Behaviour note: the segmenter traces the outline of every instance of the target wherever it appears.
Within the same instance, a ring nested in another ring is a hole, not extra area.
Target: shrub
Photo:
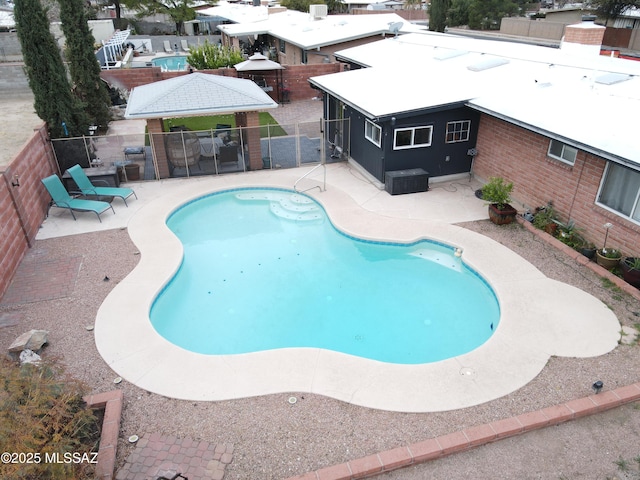
[[[59,480],[93,478],[93,465],[89,462],[63,463],[64,454],[80,455],[97,450],[100,432],[98,419],[83,401],[82,395],[84,388],[77,382],[63,375],[62,369],[52,362],[37,365],[26,364],[20,367],[8,360],[0,360],[0,374],[3,380],[0,390],[0,452],[32,453],[41,455],[39,461],[32,463],[0,463],[0,478],[29,479],[48,479]],[[60,462],[45,462],[45,455],[59,454]]]
[[[491,177],[488,183],[482,187],[482,199],[492,204],[495,204],[501,211],[511,200],[510,195],[513,189],[513,183],[505,183],[504,179],[500,177]]]

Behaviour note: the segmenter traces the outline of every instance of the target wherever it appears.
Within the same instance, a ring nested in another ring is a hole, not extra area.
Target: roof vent
[[[318,4],[316,5],[310,5],[309,8],[309,12],[310,14],[313,19],[322,19],[327,17],[328,13],[328,6],[324,4]]]

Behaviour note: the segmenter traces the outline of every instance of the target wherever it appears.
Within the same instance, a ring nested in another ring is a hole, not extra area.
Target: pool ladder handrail
[[[317,165],[312,169],[306,173],[302,176],[295,182],[293,187],[296,192],[306,192],[315,188],[319,188],[320,191],[326,191],[326,165],[323,163],[319,163],[321,164]],[[316,185],[304,190],[299,190],[297,187],[298,183],[306,177],[313,173],[313,172],[319,168],[319,167],[323,167],[324,171],[323,172],[323,182],[322,186]]]

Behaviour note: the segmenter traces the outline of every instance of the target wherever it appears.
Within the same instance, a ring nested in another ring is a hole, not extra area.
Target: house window
[[[452,143],[468,141],[469,137],[470,127],[471,121],[467,120],[463,121],[458,121],[448,122],[446,128],[446,143]]]
[[[284,54],[285,52],[286,54],[286,47],[285,49],[286,42],[282,39],[280,39],[279,42],[280,52]]]
[[[301,63],[303,64],[307,64],[308,62],[308,55],[306,50],[302,50],[301,57]]]
[[[640,222],[640,172],[628,168],[614,163],[608,163],[604,178],[598,197],[598,203],[636,222]]]
[[[431,144],[433,126],[423,126],[421,127],[399,128],[394,130],[394,150],[403,149],[424,147],[432,145]]]
[[[555,140],[551,140],[549,146],[548,155],[551,157],[574,166],[578,150],[575,148]]]
[[[375,144],[376,146],[380,147],[381,143],[381,127],[368,120],[365,120],[365,138]]]

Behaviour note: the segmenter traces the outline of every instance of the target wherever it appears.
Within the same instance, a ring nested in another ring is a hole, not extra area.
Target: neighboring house
[[[239,46],[241,41],[247,41],[252,44],[252,51],[259,51],[284,65],[331,63],[335,62],[334,52],[340,50],[374,41],[384,36],[424,31],[424,28],[410,23],[394,13],[371,15],[327,15],[326,5],[311,5],[311,14],[289,10],[272,12],[274,10],[263,6],[227,5],[201,10],[201,14],[228,18],[232,23],[218,26],[222,34],[222,44]]]
[[[599,56],[598,34],[601,41],[605,28],[586,22],[569,27],[561,49],[487,40],[479,40],[432,33],[405,35],[338,52],[336,56],[350,67],[349,71],[309,79],[312,85],[324,93],[326,120],[342,119],[343,128],[330,133],[345,156],[358,163],[381,187],[390,171],[420,168],[433,177],[466,179],[471,173],[482,179],[497,175],[515,183],[514,202],[521,212],[553,201],[563,221],[574,220],[596,244],[603,242],[605,222],[614,223],[608,242],[629,254],[640,255],[640,152],[637,135],[637,113],[640,108],[640,62]]]

